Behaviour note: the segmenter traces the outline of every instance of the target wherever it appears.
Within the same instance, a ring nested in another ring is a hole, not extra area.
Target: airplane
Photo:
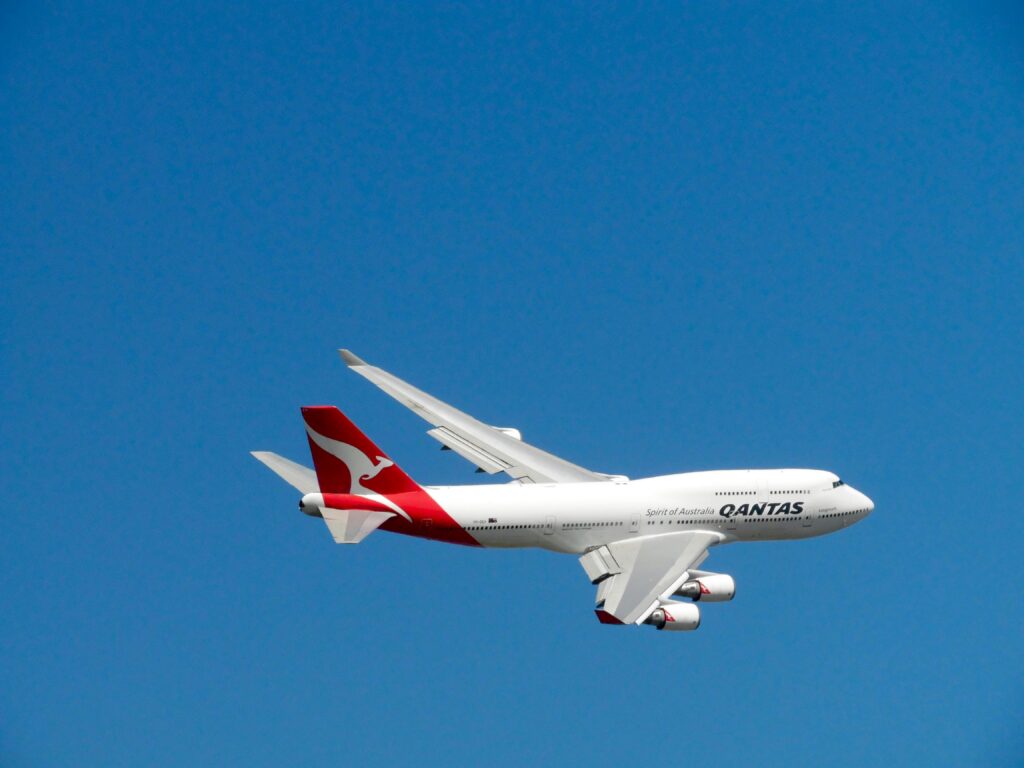
[[[427,434],[486,474],[504,473],[513,479],[508,483],[425,487],[415,482],[335,406],[301,407],[314,470],[270,452],[256,450],[251,454],[302,494],[299,507],[305,514],[323,519],[336,543],[357,544],[377,530],[473,547],[535,547],[576,556],[596,590],[595,613],[602,624],[649,625],[659,630],[685,631],[698,629],[701,619],[699,604],[732,600],[737,586],[732,576],[699,569],[712,547],[738,542],[804,539],[836,532],[866,518],[874,509],[873,501],[831,472],[809,469],[756,469],[689,472],[638,479],[588,470],[524,442],[519,429],[489,426],[341,348],[340,355],[345,364],[432,425]]]

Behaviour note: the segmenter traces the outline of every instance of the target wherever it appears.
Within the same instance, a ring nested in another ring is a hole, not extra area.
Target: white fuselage
[[[808,538],[834,532],[868,516],[874,505],[865,495],[843,483],[831,472],[802,469],[706,471],[600,483],[519,484],[431,487],[425,489],[447,513],[481,545],[489,547],[538,547],[566,553],[583,553],[595,547],[631,537],[679,531],[712,531],[721,535],[723,542]]]

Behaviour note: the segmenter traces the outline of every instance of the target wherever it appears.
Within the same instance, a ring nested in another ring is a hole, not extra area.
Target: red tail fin
[[[332,406],[312,406],[301,408],[321,493],[381,494],[390,495],[419,490],[419,486],[395,464],[337,408]]]

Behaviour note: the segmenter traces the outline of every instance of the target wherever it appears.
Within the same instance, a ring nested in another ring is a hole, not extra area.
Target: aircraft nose
[[[866,511],[864,516],[870,515],[874,510],[875,505],[873,501],[863,493],[858,491],[861,498],[861,505]]]

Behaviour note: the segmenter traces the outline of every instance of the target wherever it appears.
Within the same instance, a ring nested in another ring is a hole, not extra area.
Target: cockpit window
[[[833,482],[833,488],[836,488],[841,486],[845,484],[843,480],[840,479]]]

